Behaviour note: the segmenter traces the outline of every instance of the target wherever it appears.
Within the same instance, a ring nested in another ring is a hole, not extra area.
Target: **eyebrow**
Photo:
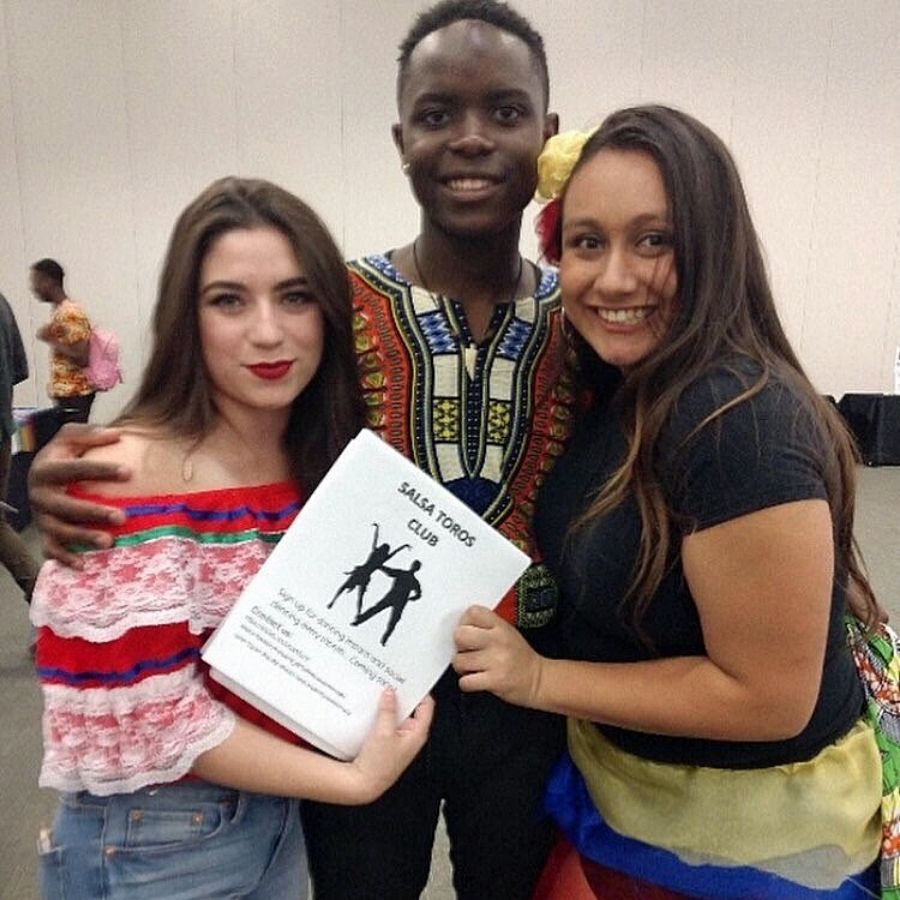
[[[501,88],[487,91],[486,96],[490,102],[500,102],[514,100],[531,102],[531,97],[528,92],[518,88]],[[415,106],[428,103],[442,103],[449,104],[455,102],[459,96],[457,92],[437,91],[429,91],[416,96],[413,102]]]
[[[449,103],[454,99],[454,95],[447,92],[442,92],[433,91],[417,95],[414,99],[414,105],[419,105],[425,103]]]
[[[639,227],[651,223],[662,223],[668,227],[672,226],[671,218],[668,214],[652,213],[645,213],[637,216],[628,223],[631,227]],[[587,226],[596,227],[598,223],[595,218],[589,216],[586,216],[565,222],[562,227],[564,231],[570,228]]]
[[[531,101],[531,96],[527,91],[516,88],[503,88],[487,91],[488,98],[494,101],[511,100],[511,99]]]
[[[234,282],[221,280],[211,282],[200,289],[199,295],[202,296],[209,291],[221,289],[239,291],[244,290],[245,286],[240,282]],[[309,282],[306,276],[298,276],[298,277],[285,280],[276,284],[275,286],[277,290],[284,290],[297,287],[304,288],[309,288]]]

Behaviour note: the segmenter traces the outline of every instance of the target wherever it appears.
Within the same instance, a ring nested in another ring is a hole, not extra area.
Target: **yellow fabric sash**
[[[736,770],[658,763],[631,755],[611,744],[590,721],[568,720],[569,751],[601,816],[617,833],[672,851],[688,863],[754,867],[818,889],[836,887],[849,875],[863,871],[878,856],[880,843],[881,761],[870,725],[861,719],[849,733],[808,761],[760,769]]]

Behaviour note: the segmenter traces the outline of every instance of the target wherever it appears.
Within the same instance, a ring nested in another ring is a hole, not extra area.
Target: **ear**
[[[545,142],[558,133],[559,129],[559,119],[558,114],[547,112],[544,117],[544,140]]]
[[[392,125],[391,132],[393,141],[402,159],[404,155],[404,147],[403,142],[402,127],[400,123],[396,123]]]

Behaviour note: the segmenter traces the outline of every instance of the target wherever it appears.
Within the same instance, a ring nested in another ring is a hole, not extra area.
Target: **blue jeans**
[[[210,898],[251,898],[255,900],[304,900],[307,896],[307,869],[298,800],[242,792],[199,781],[170,784],[102,798],[86,792],[62,794],[52,833],[41,838],[39,866],[41,889],[44,900],[85,900],[97,898],[112,900],[206,900]]]

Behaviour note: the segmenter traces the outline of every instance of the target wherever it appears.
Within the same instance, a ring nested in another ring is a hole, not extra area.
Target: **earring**
[[[571,347],[573,343],[573,330],[571,324],[566,315],[565,310],[561,305],[560,310],[560,332],[565,342]]]
[[[410,163],[405,160],[402,163],[401,168],[404,174],[408,176],[410,169]]]

